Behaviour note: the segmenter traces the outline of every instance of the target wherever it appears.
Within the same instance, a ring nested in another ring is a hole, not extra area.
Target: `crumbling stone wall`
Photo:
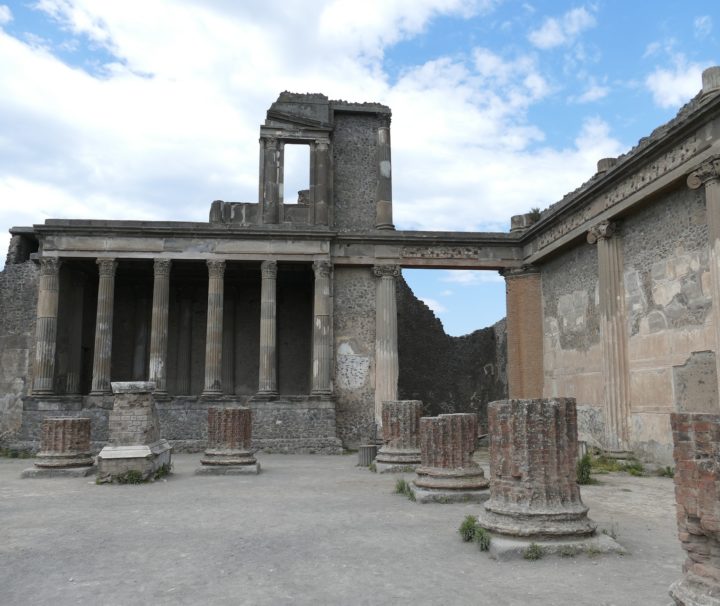
[[[22,397],[28,394],[34,344],[38,280],[38,269],[33,261],[14,264],[8,263],[0,274],[0,438],[7,432],[17,430],[21,424],[22,410]]]
[[[377,131],[387,118],[377,115],[368,115],[336,113],[333,137],[333,160],[334,216],[335,226],[339,231],[374,230],[376,217],[375,202],[378,173],[377,168]]]
[[[416,399],[424,402],[424,415],[433,416],[446,413],[473,412],[477,414],[482,430],[486,428],[488,402],[507,397],[506,362],[506,337],[504,320],[491,327],[481,329],[460,337],[451,337],[445,333],[441,322],[423,302],[417,299],[405,281],[401,277],[397,283],[399,377],[399,398],[404,399]]]

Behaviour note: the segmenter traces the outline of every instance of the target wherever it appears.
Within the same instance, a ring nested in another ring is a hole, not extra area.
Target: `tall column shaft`
[[[224,280],[225,260],[207,260],[209,274],[208,295],[205,367],[205,379],[203,395],[222,395],[222,342],[223,322]]]
[[[105,258],[96,260],[99,268],[99,278],[93,366],[91,394],[98,395],[110,393],[112,344],[115,276],[117,261],[111,258]]]
[[[373,267],[374,275],[378,277],[376,295],[376,332],[375,365],[375,419],[378,426],[382,426],[382,402],[398,400],[398,373],[397,324],[396,279],[400,274],[400,268],[396,265],[383,265]]]
[[[73,275],[70,297],[70,328],[68,342],[68,365],[65,390],[67,394],[80,394],[80,377],[82,365],[82,332],[85,286],[86,279],[85,274],[78,272]]]
[[[281,186],[282,176],[282,154],[280,142],[276,139],[269,138],[260,141],[263,146],[263,164],[261,194],[262,215],[263,223],[268,224],[276,224],[279,220],[279,207],[282,196]]]
[[[332,336],[331,295],[331,264],[326,261],[314,261],[313,266],[315,275],[312,362],[312,395],[327,395],[331,393]]]
[[[260,345],[259,376],[259,385],[258,394],[269,396],[277,394],[276,312],[276,296],[277,262],[272,260],[262,262],[261,269],[262,276],[261,289]]]
[[[329,204],[328,200],[329,196],[328,180],[329,174],[329,145],[327,141],[316,141],[313,148],[313,156],[311,164],[313,173],[311,181],[311,186],[313,193],[315,224],[320,225],[329,225]]]
[[[376,195],[376,229],[394,229],[392,214],[392,181],[391,158],[390,130],[389,126],[385,126],[378,129],[377,138],[377,155],[378,175]]]
[[[176,372],[177,377],[176,386],[176,390],[179,395],[189,395],[191,388],[191,364],[192,324],[192,299],[190,291],[181,291],[180,298],[180,316],[178,324],[178,328]]]
[[[135,319],[134,326],[135,334],[132,377],[134,381],[142,381],[146,379],[147,365],[147,344],[148,337],[147,314],[147,296],[143,285],[137,285],[135,296]]]
[[[630,441],[629,429],[630,421],[630,400],[628,344],[624,295],[622,240],[615,234],[615,225],[608,222],[602,222],[590,231],[587,238],[590,243],[597,242],[598,256],[600,311],[600,331],[604,382],[605,416],[605,432],[606,448],[612,450],[628,450]]]
[[[169,291],[171,260],[167,259],[154,259],[154,279],[151,324],[150,349],[149,380],[156,383],[156,392],[162,394],[167,393],[167,353],[168,331]]]
[[[506,282],[507,356],[507,373],[509,398],[530,398],[542,396],[544,379],[543,356],[543,329],[541,279],[540,273],[536,269],[527,267],[517,270],[509,270],[502,272]]]
[[[223,392],[226,394],[235,394],[235,303],[234,289],[230,289],[225,299],[223,327],[223,341],[222,376]]]
[[[712,298],[711,314],[714,328],[716,361],[718,381],[718,394],[720,398],[720,159],[716,158],[705,163],[688,176],[687,183],[691,189],[697,189],[703,185],[706,203],[706,214],[708,230],[709,264],[710,282]],[[717,407],[720,408],[720,401]]]
[[[57,337],[57,322],[59,295],[59,272],[61,261],[56,258],[40,258],[40,273],[37,310],[36,337],[36,345],[32,393],[40,395],[54,393],[54,385],[55,357]]]

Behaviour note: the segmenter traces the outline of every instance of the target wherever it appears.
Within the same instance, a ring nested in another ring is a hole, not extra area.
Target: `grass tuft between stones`
[[[476,517],[468,514],[461,524],[458,530],[462,540],[465,542],[469,542],[473,541],[477,544],[480,551],[487,551],[490,545],[491,537],[487,530],[481,527]]]
[[[541,559],[545,554],[544,549],[539,545],[533,542],[523,551],[523,558],[527,560],[534,561]]]
[[[416,499],[414,494],[409,483],[402,478],[401,478],[396,481],[395,490],[394,492],[397,494],[401,494],[407,497],[410,501],[415,501]]]

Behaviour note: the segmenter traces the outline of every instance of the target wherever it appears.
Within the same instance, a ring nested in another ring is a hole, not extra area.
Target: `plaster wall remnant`
[[[380,402],[402,398],[423,400],[427,412],[474,411],[483,425],[486,403],[495,397],[576,397],[587,441],[632,450],[639,456],[668,465],[672,448],[669,415],[676,405],[676,371],[696,351],[718,352],[718,264],[715,250],[720,142],[720,94],[712,70],[706,73],[702,91],[672,119],[615,160],[601,159],[595,176],[545,210],[512,217],[510,233],[401,231],[392,228],[390,108],[380,104],[331,100],[321,94],[281,93],[269,109],[261,128],[257,201],[212,201],[208,222],[155,222],[49,219],[40,225],[14,228],[0,299],[0,427],[8,431],[2,443],[37,449],[40,421],[50,414],[91,417],[94,448],[108,440],[109,381],[155,378],[158,387],[157,410],[163,430],[179,449],[203,450],[207,440],[205,419],[209,405],[246,406],[253,410],[253,440],[265,449],[328,452],[376,440],[381,430]],[[502,271],[507,285],[507,323],[451,341],[413,296],[402,294],[401,268],[434,268]],[[299,205],[284,202],[284,145],[305,144],[310,154],[309,186]],[[57,264],[57,310],[50,283],[29,296],[40,265]],[[590,246],[585,239],[589,229],[616,224],[616,235]],[[226,271],[221,282],[210,275],[209,267],[222,263]],[[160,269],[166,262],[170,268],[167,279]],[[422,355],[434,343],[434,356]]]

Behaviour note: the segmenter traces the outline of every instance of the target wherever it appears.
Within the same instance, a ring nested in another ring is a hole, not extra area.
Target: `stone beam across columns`
[[[57,258],[48,258],[42,257],[40,261],[40,274],[38,294],[36,333],[36,345],[32,392],[37,395],[46,395],[54,393],[55,356],[57,339],[57,325],[59,294],[59,272],[61,261]]]
[[[375,419],[378,427],[382,427],[382,403],[386,401],[396,401],[398,397],[398,377],[399,373],[398,360],[396,283],[396,279],[400,274],[400,267],[396,265],[375,265],[372,272],[378,278],[376,294],[376,336],[375,359]]]
[[[321,260],[313,262],[313,268],[315,276],[314,293],[312,359],[312,395],[330,395],[332,391],[331,384],[332,349],[332,298],[331,275],[332,267],[330,261]]]
[[[715,340],[715,356],[718,373],[718,393],[720,397],[720,158],[713,158],[703,164],[688,176],[687,183],[690,189],[697,189],[704,186],[708,232],[710,279],[712,302],[711,312],[713,321]],[[720,409],[720,401],[717,408]]]
[[[100,258],[96,260],[99,270],[99,276],[93,366],[91,395],[101,395],[111,393],[111,367],[115,276],[117,261],[113,258]]]
[[[277,262],[273,260],[268,260],[261,263],[261,302],[260,335],[259,383],[258,396],[269,397],[277,395],[277,355],[276,351],[277,329],[276,325],[277,307],[276,294],[277,272]]]
[[[543,351],[543,330],[541,276],[538,268],[526,266],[522,268],[500,271],[506,282],[507,355],[508,397],[512,399],[542,397],[544,382]]]
[[[209,277],[208,286],[208,299],[206,337],[205,376],[203,395],[208,396],[222,395],[222,349],[224,286],[225,260],[207,260]]]
[[[154,279],[151,324],[149,380],[156,383],[155,392],[161,394],[167,394],[167,354],[168,332],[169,288],[171,264],[171,259],[154,259]]]
[[[599,296],[600,310],[600,331],[604,389],[605,431],[606,449],[622,452],[629,450],[630,396],[628,349],[623,273],[622,241],[617,232],[617,224],[603,220],[588,232],[587,241],[591,244],[597,243],[598,249]]]

